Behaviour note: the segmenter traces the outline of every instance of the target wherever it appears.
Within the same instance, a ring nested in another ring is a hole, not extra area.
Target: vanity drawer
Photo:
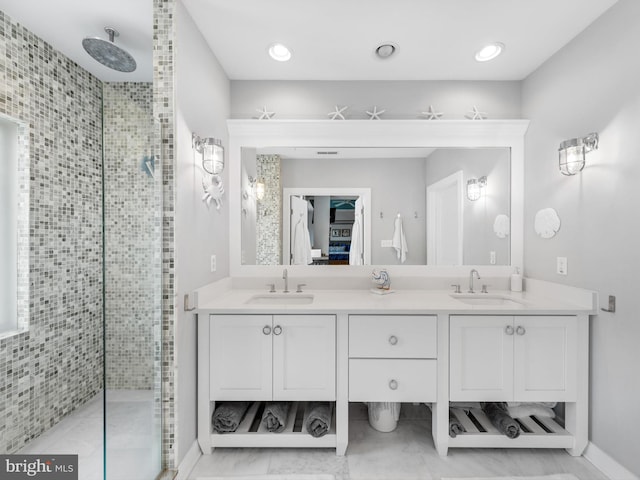
[[[393,359],[349,359],[349,401],[371,402],[435,402],[437,387],[437,360]]]
[[[405,316],[383,315],[350,315],[349,320],[349,357],[354,358],[437,358],[437,316],[417,315]]]

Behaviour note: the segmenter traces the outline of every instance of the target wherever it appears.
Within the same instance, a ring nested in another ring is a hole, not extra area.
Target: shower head
[[[130,54],[123,49],[115,45],[114,38],[120,34],[116,30],[110,27],[105,27],[104,30],[109,36],[109,40],[105,40],[98,37],[87,37],[82,40],[82,44],[85,50],[96,60],[102,64],[112,69],[122,72],[133,72],[136,68],[136,61]]]

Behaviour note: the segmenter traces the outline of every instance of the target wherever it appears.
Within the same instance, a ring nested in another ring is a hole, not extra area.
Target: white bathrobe
[[[406,255],[408,251],[406,240],[403,229],[401,216],[398,214],[395,220],[394,227],[394,232],[392,242],[392,247],[396,250],[397,258],[403,264],[406,260]]]
[[[294,230],[293,247],[293,253],[292,264],[297,265],[307,265],[313,262],[311,251],[311,244],[309,231],[304,221],[301,218],[296,225]]]

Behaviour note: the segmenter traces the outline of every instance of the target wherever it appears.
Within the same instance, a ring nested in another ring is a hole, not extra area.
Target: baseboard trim
[[[187,453],[183,459],[180,463],[178,469],[178,473],[175,478],[175,480],[187,480],[191,472],[202,455],[200,448],[197,441],[194,441]]]
[[[640,478],[628,470],[614,459],[591,442],[589,442],[583,454],[584,457],[610,479],[613,480],[640,480]]]

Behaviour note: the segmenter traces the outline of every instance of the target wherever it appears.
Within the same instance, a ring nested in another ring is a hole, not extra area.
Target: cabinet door
[[[336,395],[335,378],[336,361],[335,346],[336,324],[334,315],[275,315],[273,323],[273,400],[335,400]]]
[[[211,399],[218,400],[270,400],[272,396],[272,334],[272,317],[268,315],[212,315],[210,334],[210,389]]]
[[[509,401],[513,397],[513,316],[450,316],[450,401]]]
[[[515,329],[514,342],[515,361],[514,370],[514,400],[519,401],[560,401],[571,402],[576,401],[577,351],[577,319],[573,316],[516,316],[514,324]]]

